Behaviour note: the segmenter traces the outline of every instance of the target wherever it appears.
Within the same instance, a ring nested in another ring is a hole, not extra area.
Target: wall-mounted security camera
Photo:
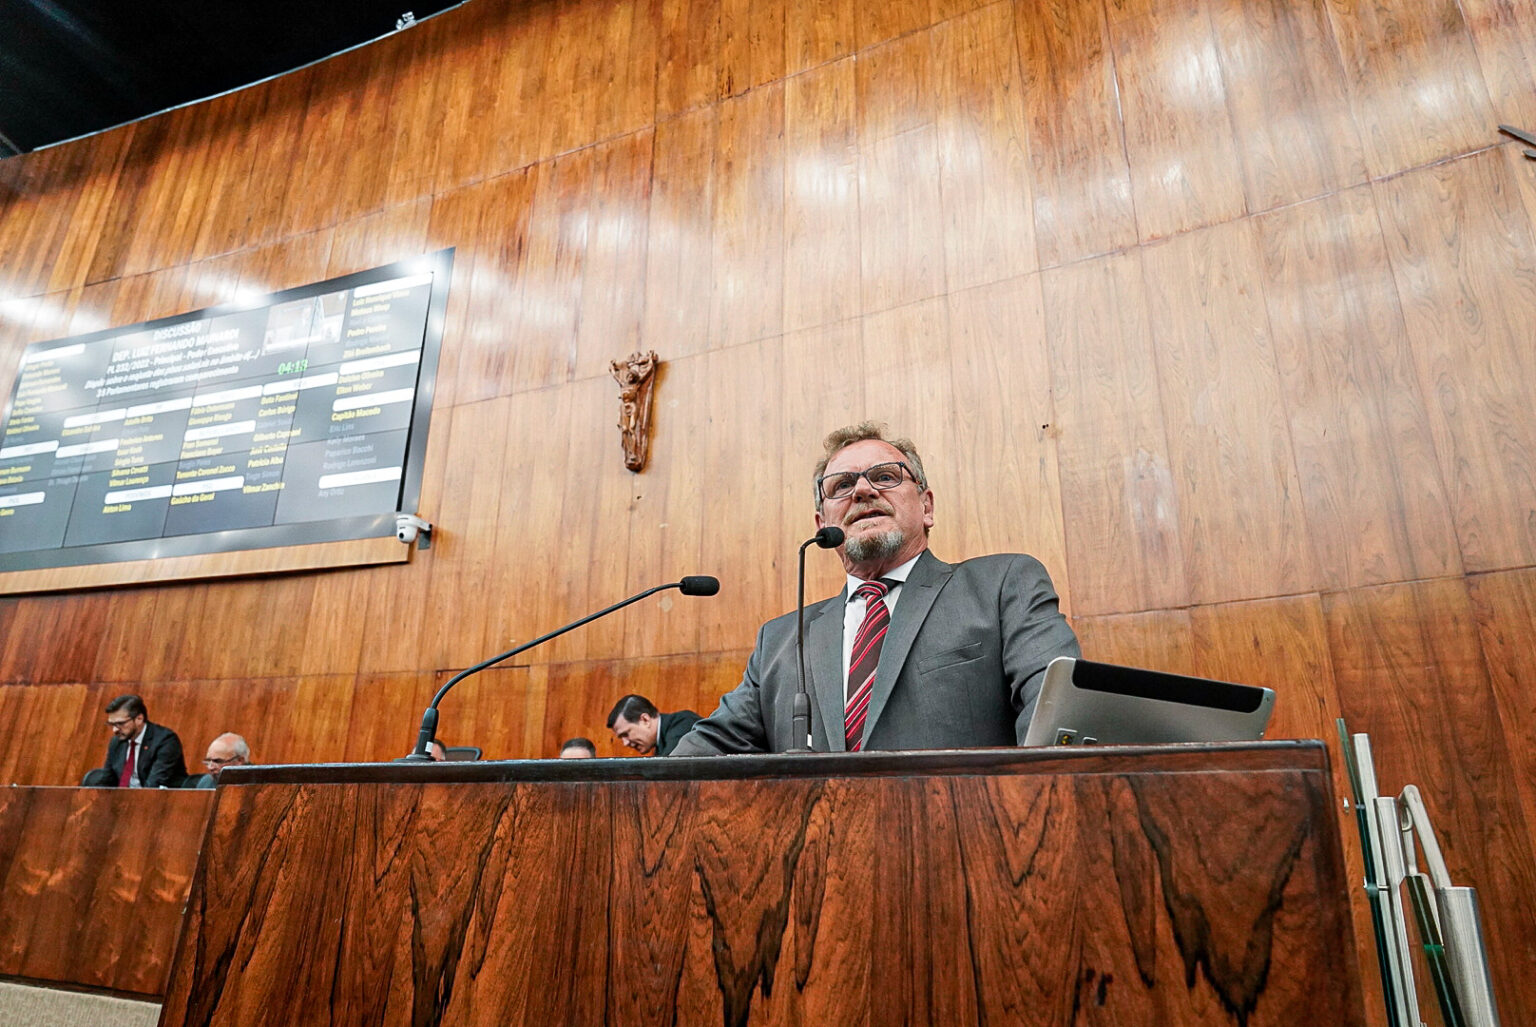
[[[430,548],[431,535],[433,526],[427,521],[415,515],[402,513],[397,513],[395,518],[397,531],[397,539],[403,544],[407,545],[418,540],[417,549],[422,550]]]

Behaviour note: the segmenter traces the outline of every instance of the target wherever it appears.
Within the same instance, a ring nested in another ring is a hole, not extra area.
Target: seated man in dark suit
[[[842,594],[806,608],[805,655],[815,751],[1009,746],[1024,742],[1048,662],[1059,656],[1080,656],[1075,635],[1059,611],[1057,595],[1042,564],[1023,554],[988,555],[949,565],[928,552],[928,534],[934,522],[934,497],[917,451],[908,439],[886,440],[882,426],[866,423],[832,432],[813,474],[816,527],[835,526],[846,532],[840,555],[849,579]],[[741,684],[673,750],[676,755],[783,751],[806,742],[792,736],[793,702],[798,686],[795,613],[791,612],[761,627]],[[1000,494],[999,504],[1017,500]]]
[[[663,756],[670,755],[678,742],[700,718],[698,714],[690,710],[664,714],[647,698],[634,693],[621,698],[613,708],[607,720],[607,725],[621,743],[645,756],[653,752]]]
[[[107,723],[113,734],[108,747],[105,766],[86,775],[85,784],[108,787],[180,787],[187,776],[182,747],[176,732],[148,721],[146,706],[138,695],[122,695],[106,705]]]

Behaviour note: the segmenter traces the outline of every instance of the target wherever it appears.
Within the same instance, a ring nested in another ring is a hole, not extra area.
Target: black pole
[[[844,531],[832,526],[825,526],[800,546],[798,554],[797,629],[798,687],[793,699],[791,739],[795,744],[784,750],[789,753],[812,753],[811,720],[805,666],[804,626],[805,586],[805,551],[813,544],[821,548],[834,548],[844,542]]]

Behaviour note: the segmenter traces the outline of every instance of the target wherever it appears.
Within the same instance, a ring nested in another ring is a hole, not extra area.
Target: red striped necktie
[[[854,596],[867,599],[864,619],[855,637],[850,659],[845,712],[845,735],[847,752],[861,751],[863,741],[863,731],[882,644],[890,623],[890,612],[883,600],[892,583],[881,580],[864,582],[854,591]]]

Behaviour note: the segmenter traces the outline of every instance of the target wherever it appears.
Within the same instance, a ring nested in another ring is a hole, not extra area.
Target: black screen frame
[[[396,511],[368,515],[225,530],[156,538],[0,554],[0,573],[224,553],[394,536],[396,512],[414,513],[419,505],[424,462],[455,251],[453,247],[323,281],[271,293],[248,301],[205,308],[146,322],[112,327],[88,334],[44,341],[27,346],[18,356],[13,386],[0,419],[0,425],[9,424],[26,355],[37,350],[87,343],[133,331],[149,331],[298,300],[416,274],[433,273],[433,285],[423,329],[422,348]]]

